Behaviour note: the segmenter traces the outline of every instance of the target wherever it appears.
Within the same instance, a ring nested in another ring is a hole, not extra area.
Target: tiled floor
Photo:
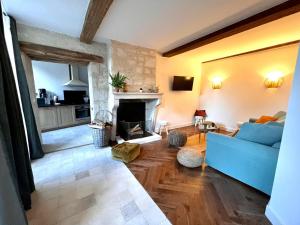
[[[32,196],[33,203],[32,208],[27,214],[30,225],[116,225],[120,224],[131,225],[149,225],[170,224],[162,212],[128,169],[122,162],[111,160],[110,148],[98,149],[94,149],[93,145],[88,145],[80,147],[62,151],[46,154],[44,158],[34,161],[32,165],[37,189]]]
[[[86,145],[93,143],[92,135],[91,130],[88,126],[89,125],[79,125],[81,126],[77,126],[51,131],[46,132],[42,133],[43,147],[44,152],[52,152],[67,149],[76,147]]]

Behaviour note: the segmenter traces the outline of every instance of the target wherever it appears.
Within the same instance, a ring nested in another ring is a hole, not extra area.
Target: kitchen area
[[[45,152],[49,152],[56,151],[89,144],[93,143],[91,133],[87,124],[91,121],[90,111],[88,77],[87,66],[83,65],[67,64],[37,61],[32,61],[33,74],[38,107],[37,114],[39,118],[43,147]]]

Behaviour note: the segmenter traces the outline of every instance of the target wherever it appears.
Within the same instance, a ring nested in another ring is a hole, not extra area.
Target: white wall
[[[19,41],[21,41],[38,44],[76,51],[94,55],[102,56],[104,60],[104,64],[95,65],[95,63],[89,63],[90,72],[88,72],[89,82],[90,84],[94,84],[89,86],[91,90],[90,92],[93,97],[90,101],[91,110],[91,114],[92,118],[96,114],[98,109],[102,108],[101,101],[106,102],[108,101],[108,94],[105,94],[109,91],[105,89],[98,89],[98,87],[103,85],[103,76],[107,75],[107,66],[108,60],[107,56],[108,52],[107,44],[103,43],[98,43],[94,42],[90,44],[83,43],[77,38],[72,37],[67,35],[29,26],[20,24],[17,24],[18,36]],[[105,93],[104,95],[100,95],[100,93]],[[60,82],[59,85],[63,84],[63,82]]]
[[[298,54],[298,59],[296,68],[294,78],[291,94],[289,101],[288,112],[279,155],[275,177],[270,201],[266,210],[266,215],[274,225],[300,225],[300,192],[299,194],[300,186],[299,166],[300,152],[299,142],[300,106],[300,58]]]
[[[171,129],[172,128],[191,125],[192,123],[193,117],[195,110],[199,107],[200,84],[200,78],[201,64],[196,62],[190,58],[183,56],[178,56],[169,58],[157,56],[157,63],[156,82],[160,89],[160,92],[163,93],[162,103],[159,109],[157,121],[162,120],[168,120]],[[173,77],[174,75],[189,76],[194,76],[194,82],[192,91],[171,91]]]
[[[250,117],[256,118],[265,115],[274,115],[277,111],[282,110],[286,111],[290,92],[291,83],[297,56],[297,44],[258,52],[211,62],[202,64],[201,87],[200,108],[206,109],[208,116],[208,120],[212,120],[229,129],[236,129],[236,125],[238,121],[248,121]],[[283,73],[284,77],[283,85],[277,89],[267,89],[264,85],[264,81],[268,73],[273,71],[278,71]],[[213,77],[221,77],[223,80],[222,88],[218,90],[213,90],[211,86]]]
[[[53,93],[58,96],[60,100],[64,100],[63,90],[84,90],[88,93],[88,87],[68,87],[63,85],[70,80],[69,75],[69,71],[68,64],[63,64],[46,62],[38,61],[32,61],[33,72],[34,78],[35,83],[36,93],[38,93],[38,89],[44,88],[48,91]],[[80,66],[79,73],[79,78],[83,81],[88,84],[88,79],[87,66]]]

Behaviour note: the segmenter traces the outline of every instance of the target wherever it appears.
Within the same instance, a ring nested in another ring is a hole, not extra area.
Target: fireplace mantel
[[[115,100],[122,99],[161,99],[163,94],[164,93],[149,93],[141,92],[143,93],[137,92],[114,92],[114,98]]]
[[[151,126],[154,131],[158,109],[158,108],[161,103],[163,93],[147,93],[141,92],[143,93],[137,92],[115,92],[113,93],[114,97],[114,104],[112,112],[112,120],[113,124],[112,131],[112,140],[115,140],[116,138],[117,115],[117,110],[121,101],[124,100],[131,100],[129,99],[136,100],[136,99],[145,100],[147,103],[146,108],[147,112],[146,113],[150,119],[152,124]]]

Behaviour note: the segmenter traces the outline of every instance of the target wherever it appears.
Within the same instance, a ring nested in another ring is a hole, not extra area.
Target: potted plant
[[[110,86],[111,84],[113,88],[114,87],[115,92],[119,92],[119,90],[123,88],[126,83],[126,79],[129,79],[124,75],[120,74],[120,72],[117,73],[112,75],[111,73],[110,75],[111,81]]]

